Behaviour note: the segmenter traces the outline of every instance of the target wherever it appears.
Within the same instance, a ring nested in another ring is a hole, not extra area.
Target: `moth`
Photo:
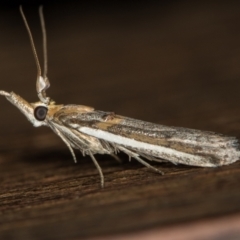
[[[21,6],[20,11],[29,36],[38,71],[36,85],[37,94],[40,101],[33,103],[28,102],[13,92],[0,91],[0,95],[5,96],[7,100],[17,107],[35,127],[46,126],[50,127],[63,141],[69,149],[75,162],[77,161],[73,149],[79,149],[83,155],[89,155],[96,167],[99,173],[101,182],[101,187],[104,187],[104,178],[102,170],[97,161],[94,154],[109,154],[118,159],[116,155],[120,150],[140,163],[158,173],[163,174],[160,170],[149,164],[147,160],[159,162],[171,162],[174,164],[183,164],[192,166],[207,167],[215,167],[230,164],[240,159],[239,144],[237,138],[226,136],[212,132],[176,127],[171,127],[155,124],[118,115],[114,113],[95,110],[94,108],[82,105],[58,105],[46,95],[46,90],[50,87],[50,83],[47,77],[47,50],[46,33],[42,7],[39,8],[39,13],[43,37],[44,67],[43,75],[41,69],[36,50],[31,32]]]

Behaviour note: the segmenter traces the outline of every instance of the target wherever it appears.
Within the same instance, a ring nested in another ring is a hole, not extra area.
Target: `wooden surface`
[[[196,5],[184,1],[176,4],[137,3],[126,5],[93,5],[55,4],[45,6],[45,15],[48,35],[49,77],[51,84],[48,94],[58,103],[89,105],[101,110],[112,111],[122,115],[157,123],[214,131],[240,138],[240,17],[237,3],[214,4],[209,2]],[[211,235],[217,237],[222,230],[218,222],[220,218],[229,235],[223,235],[225,239],[240,238],[239,226],[240,212],[240,161],[228,166],[217,168],[200,168],[167,164],[153,164],[165,172],[164,176],[153,173],[134,161],[129,163],[126,155],[120,154],[123,164],[119,164],[109,156],[96,156],[103,170],[105,177],[105,189],[100,189],[99,175],[89,157],[83,157],[77,152],[78,163],[74,164],[66,146],[47,128],[33,128],[20,113],[2,97],[0,101],[1,110],[0,129],[0,239],[54,239],[113,238],[122,234],[126,238],[149,239],[150,234],[155,240],[164,232],[175,234],[173,239],[179,239],[179,232],[194,231],[194,224],[201,223],[198,228],[198,237],[207,231],[207,226],[215,226]],[[28,38],[17,8],[5,7],[0,13],[0,64],[0,89],[15,92],[31,102],[37,101],[35,88],[36,70]],[[26,13],[32,29],[40,57],[41,57],[41,31],[38,23],[37,8],[26,8]]]

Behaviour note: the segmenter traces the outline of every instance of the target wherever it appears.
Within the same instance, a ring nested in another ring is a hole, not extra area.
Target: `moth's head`
[[[30,104],[32,108],[32,114],[30,114],[28,118],[28,115],[27,117],[32,123],[35,127],[44,126],[50,125],[48,120],[50,120],[51,121],[55,113],[62,109],[63,105],[55,105],[55,102],[51,100],[48,105],[41,102],[32,103]]]
[[[48,111],[50,107],[51,116],[52,112],[52,107],[53,103],[50,99],[46,94],[46,90],[50,87],[50,83],[47,77],[47,55],[46,32],[44,19],[42,7],[39,8],[39,12],[42,31],[43,37],[43,49],[44,63],[44,67],[43,76],[42,73],[40,63],[37,54],[36,50],[31,31],[24,14],[21,5],[20,8],[20,12],[27,30],[31,44],[37,67],[37,75],[36,88],[38,96],[40,101],[36,103],[29,103],[19,96],[12,92],[0,91],[0,95],[4,96],[23,113],[32,124],[36,127],[47,125],[47,118],[49,111]]]
[[[35,127],[44,126],[48,125],[46,120],[48,115],[48,112],[49,104],[46,104],[40,101],[35,103],[30,103],[25,100],[21,97],[13,92],[7,93],[9,92],[1,91],[0,90],[0,95],[1,95],[5,96],[7,100],[17,107]]]
[[[30,119],[32,120],[28,119],[32,122],[33,126],[37,127],[47,125],[46,120],[48,113],[48,105],[41,102],[37,102],[35,103],[31,103],[32,108],[32,112],[31,116],[30,116],[26,118],[32,118]]]

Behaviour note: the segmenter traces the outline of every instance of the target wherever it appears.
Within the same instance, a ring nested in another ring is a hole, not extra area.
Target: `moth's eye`
[[[35,108],[34,111],[34,117],[39,121],[44,121],[46,117],[48,110],[49,109],[43,106],[39,106]]]

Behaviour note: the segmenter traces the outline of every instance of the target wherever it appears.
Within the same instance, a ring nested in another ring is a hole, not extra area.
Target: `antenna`
[[[43,8],[44,7],[40,6],[39,11],[40,20],[41,24],[43,39],[43,45],[44,65],[44,74],[42,77],[41,72],[41,68],[37,54],[35,46],[30,28],[27,22],[26,18],[22,9],[22,6],[20,6],[20,12],[27,30],[29,37],[33,53],[37,67],[37,77],[36,88],[38,96],[41,102],[46,103],[44,104],[49,104],[50,100],[50,98],[46,96],[46,89],[50,88],[50,83],[46,75],[47,73],[47,48],[46,31],[43,13]]]
[[[35,60],[37,67],[37,73],[38,77],[41,76],[41,68],[37,54],[33,38],[31,32],[31,31],[27,22],[26,18],[22,9],[22,7],[20,4],[20,12],[24,22],[26,28],[29,36],[32,49]]]
[[[39,13],[41,25],[43,40],[43,52],[44,62],[43,77],[46,78],[47,78],[47,60],[48,62],[47,55],[47,38],[45,24],[43,12],[43,6],[40,6],[39,9]]]

